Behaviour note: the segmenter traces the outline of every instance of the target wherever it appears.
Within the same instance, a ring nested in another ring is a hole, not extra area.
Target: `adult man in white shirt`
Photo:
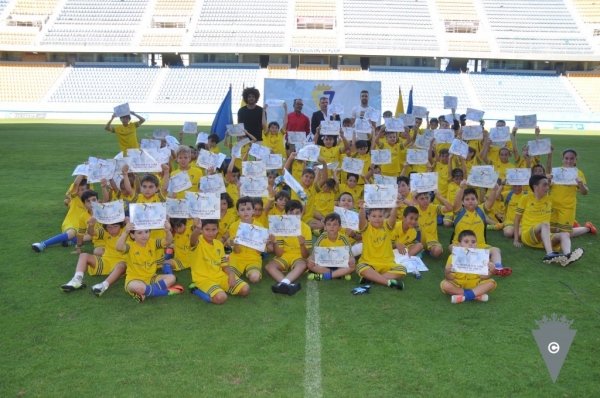
[[[368,105],[369,99],[369,91],[363,90],[360,94],[361,104],[353,108],[351,113],[351,117],[353,125],[354,125],[356,119],[366,117],[364,116],[370,114],[376,110]],[[371,119],[371,123],[375,126],[375,121]]]

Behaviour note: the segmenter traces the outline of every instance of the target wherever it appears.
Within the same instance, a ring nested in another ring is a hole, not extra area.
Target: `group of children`
[[[137,302],[149,297],[181,294],[184,290],[172,272],[190,268],[193,282],[189,291],[210,303],[223,304],[228,294],[248,296],[251,284],[261,281],[264,258],[273,256],[263,267],[276,282],[272,287],[274,293],[293,295],[301,289],[299,278],[308,271],[308,280],[350,279],[355,271],[364,283],[375,283],[402,290],[406,267],[395,262],[394,248],[402,255],[439,257],[445,252],[438,238],[438,226],[454,228],[448,251],[456,247],[486,249],[489,253],[489,274],[482,276],[452,272],[452,255],[448,260],[441,288],[456,303],[472,300],[488,301],[487,293],[497,287],[491,275],[510,275],[511,269],[502,265],[501,251],[486,242],[487,230],[500,230],[519,247],[525,245],[546,250],[543,262],[567,265],[583,257],[583,248],[571,249],[571,238],[597,231],[589,221],[580,227],[575,221],[576,193],[586,195],[588,191],[583,173],[578,170],[577,185],[551,185],[552,154],[548,155],[546,168],[541,165],[539,157],[529,156],[527,144],[519,154],[516,140],[517,128],[513,129],[510,142],[493,143],[484,129],[484,140],[467,141],[469,153],[466,159],[448,152],[449,144],[429,143],[429,165],[409,165],[406,160],[407,151],[425,131],[422,119],[416,118],[415,125],[401,133],[387,131],[385,125],[374,127],[369,137],[346,136],[353,120],[344,118],[339,136],[324,135],[318,163],[313,164],[297,159],[297,150],[286,139],[286,120],[281,127],[277,122],[268,123],[263,115],[263,144],[286,159],[284,168],[298,182],[301,189],[291,189],[281,181],[284,170],[268,170],[268,198],[240,196],[240,168],[248,156],[248,146],[242,148],[242,160],[232,156],[230,162],[219,169],[202,169],[195,164],[200,149],[218,153],[219,136],[211,133],[206,144],[198,144],[197,148],[180,145],[173,153],[170,163],[161,165],[162,173],[135,175],[125,165],[121,171],[124,178],[117,186],[114,180],[101,180],[102,203],[122,199],[127,213],[129,204],[165,202],[167,197],[182,198],[185,192],[169,193],[170,176],[186,172],[192,184],[188,191],[199,192],[201,177],[222,172],[227,192],[221,193],[220,220],[170,219],[158,230],[138,230],[131,220],[108,225],[97,224],[91,207],[100,197],[79,174],[67,193],[68,211],[62,226],[62,234],[31,246],[38,252],[53,244],[76,244],[76,253],[80,254],[74,277],[61,290],[68,292],[84,288],[83,273],[107,276],[106,280],[91,288],[98,297],[125,274],[125,289]],[[264,253],[241,244],[235,239],[241,223],[268,228],[269,216],[293,215],[301,219],[301,234],[297,236],[268,236]],[[365,208],[364,184],[396,184],[398,193],[396,205],[389,209]],[[125,157],[128,149],[139,148],[135,129],[145,121],[141,117],[133,124],[128,116],[121,118],[122,125],[112,128],[109,122],[105,128],[119,137],[119,143]],[[472,166],[490,163],[499,174],[498,184],[492,189],[479,189],[466,184]],[[348,267],[330,268],[317,264],[313,248],[345,247],[348,251]],[[438,172],[438,189],[431,192],[411,191],[409,175],[428,171]],[[506,170],[514,167],[529,168],[533,172],[528,186],[506,186]],[[427,129],[452,128],[459,139],[465,122],[464,115],[457,119],[453,110],[453,120],[426,118]],[[358,229],[345,228],[334,205],[348,212],[358,211]],[[345,157],[363,160],[364,166],[361,174],[348,173],[338,168]],[[371,163],[370,150],[390,149],[392,163],[379,166]],[[562,168],[576,167],[577,155],[573,149],[563,151]],[[93,254],[81,253],[82,245],[89,240],[94,244]],[[232,148],[231,137],[225,137],[225,144]],[[497,128],[506,124],[502,121],[497,121]],[[321,133],[318,127],[314,142]],[[513,155],[515,164],[508,162]]]

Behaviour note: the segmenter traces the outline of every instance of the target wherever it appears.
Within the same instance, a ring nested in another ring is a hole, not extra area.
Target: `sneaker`
[[[476,296],[475,299],[479,301],[486,302],[487,302],[489,298],[487,294],[481,294],[483,295]]]
[[[61,242],[62,247],[67,247],[75,245],[75,244],[72,240],[69,240]]]
[[[465,301],[465,299],[463,295],[452,295],[451,299],[451,303],[458,304],[456,303],[461,303]]]
[[[97,297],[101,297],[102,294],[107,290],[102,283],[98,284],[97,284],[92,287],[92,291]]]
[[[40,252],[44,250],[47,247],[42,243],[35,243],[31,245],[32,249],[36,252]]]
[[[132,296],[135,301],[139,303],[143,303],[145,299],[145,295],[141,295],[135,294]]]
[[[574,250],[565,257],[567,257],[565,261],[560,263],[562,266],[566,266],[578,260],[582,257],[584,253],[584,249],[582,248],[577,248]]]
[[[323,278],[321,274],[313,273],[309,273],[307,277],[308,280],[313,281],[319,281],[323,280]]]
[[[573,227],[576,228],[580,227],[580,225],[576,220],[573,224]]]
[[[370,285],[366,285],[364,286],[360,286],[355,288],[351,290],[351,293],[354,295],[368,294],[371,287]]]
[[[294,294],[301,290],[301,285],[298,281],[298,283],[291,283],[288,285],[288,289],[287,294],[289,296],[295,295]]]
[[[288,294],[289,289],[289,285],[284,283],[281,283],[281,282],[274,285],[272,285],[272,289],[273,293],[286,294]]]
[[[184,292],[184,290],[183,286],[179,285],[173,285],[173,286],[168,288],[167,290],[169,291],[168,295],[170,296],[172,295],[176,295],[180,294]]]
[[[404,289],[404,285],[403,281],[400,281],[392,279],[391,281],[390,279],[390,283],[389,287],[399,289],[397,290],[402,290]]]
[[[81,280],[83,279],[74,278],[69,282],[61,286],[61,289],[66,293],[81,289],[86,287],[86,284]]]
[[[561,263],[561,264],[567,260],[567,256],[563,254],[561,254],[557,252],[552,252],[548,254],[547,254],[542,261],[547,264],[556,263]]]
[[[352,275],[350,274],[348,274],[344,276],[344,279],[347,281],[351,281],[352,279]]]
[[[196,283],[191,283],[188,287],[190,293],[192,293],[197,290],[198,290],[198,289],[195,284]]]
[[[590,229],[590,233],[594,235],[595,235],[597,234],[597,230],[591,222],[586,222],[584,226]]]

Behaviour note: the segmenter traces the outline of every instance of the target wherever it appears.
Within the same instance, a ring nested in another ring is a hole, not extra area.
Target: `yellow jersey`
[[[507,200],[505,203],[506,207],[505,208],[505,219],[504,224],[513,224],[516,213],[517,206],[520,200],[523,195],[528,193],[524,191],[519,194],[517,194],[511,191],[508,196]]]
[[[355,152],[351,154],[351,157],[356,159],[363,160],[364,162],[362,173],[360,173],[364,175],[368,173],[370,164],[371,164],[371,157],[370,153],[365,153],[367,154],[362,155],[357,152]],[[362,176],[359,176],[358,183],[359,185],[363,185],[366,183],[365,182]]]
[[[297,260],[303,258],[302,255],[298,238],[297,236],[277,236],[277,242],[278,246],[283,249],[283,253],[286,257],[291,256],[297,256]],[[309,226],[303,222],[301,222],[301,234],[305,240],[305,246],[309,251],[313,248],[312,237],[312,232]]]
[[[123,253],[128,255],[125,287],[127,283],[132,280],[140,280],[147,284],[156,273],[157,267],[159,260],[157,251],[162,248],[162,239],[149,239],[145,247],[138,245],[135,241],[125,244],[125,249]]]
[[[541,199],[537,200],[534,194],[528,194],[521,197],[517,206],[516,214],[521,216],[520,227],[520,231],[526,231],[531,228],[541,224],[545,222],[550,223],[553,201],[549,195],[545,195]]]
[[[262,145],[271,149],[272,149],[274,154],[280,154],[283,158],[287,158],[285,147],[285,130],[281,129],[277,134],[272,134],[266,131],[263,131],[263,138]]]
[[[209,151],[210,152],[216,154],[220,154],[221,152],[221,151],[218,146],[217,144],[216,146],[208,149]]]
[[[481,279],[480,275],[474,274],[461,273],[457,272],[454,272],[450,274],[452,274],[456,280],[463,281],[475,281]],[[452,263],[452,255],[451,253],[447,261],[446,265],[451,265]]]
[[[389,149],[391,153],[391,163],[384,165],[380,165],[382,175],[396,177],[400,174],[403,164],[404,163],[400,164],[401,153],[404,148],[404,144],[398,141],[392,146],[385,140],[380,140],[379,147],[380,150],[384,150]]]
[[[419,225],[419,229],[421,234],[421,241],[424,245],[428,242],[438,241],[437,216],[442,215],[442,208],[445,206],[441,205],[430,204],[426,209],[422,209],[420,206],[416,206],[419,213],[419,217],[418,221]]]
[[[110,132],[116,134],[118,141],[121,152],[122,150],[125,157],[127,149],[139,148],[137,137],[137,127],[141,126],[138,121],[132,123],[130,122],[126,127],[122,125],[112,127]]]
[[[176,194],[176,199],[185,199],[185,192],[199,192],[199,186],[200,180],[204,175],[203,170],[197,167],[191,167],[187,170],[177,170],[172,173],[171,176],[174,176],[182,172],[187,172],[188,177],[192,185],[192,186],[184,191],[178,192]]]
[[[120,236],[123,232],[125,228],[121,228],[119,232],[116,236],[111,236],[105,229],[101,227],[97,230],[98,234],[97,238],[100,243],[101,241],[104,248],[104,254],[100,257],[111,259],[115,263],[122,262],[126,262],[128,258],[128,255],[122,252],[116,251],[116,244]]]
[[[234,207],[236,209],[236,205],[239,198],[239,191],[236,185],[232,183],[226,183],[228,182],[225,183],[226,191],[229,195],[233,201]]]
[[[314,218],[315,202],[316,194],[322,190],[319,187],[317,182],[315,182],[308,188],[303,188],[303,190],[307,196],[307,200],[304,204],[295,191],[291,190],[291,199],[299,200],[303,204],[304,208],[304,213],[302,217],[303,222],[307,223]]]
[[[62,230],[64,233],[67,229],[71,228],[77,231],[79,224],[79,220],[82,214],[87,213],[87,210],[80,198],[77,194],[70,193],[70,201],[67,214],[64,219],[62,225]]]
[[[351,194],[353,198],[355,207],[357,205],[359,200],[362,200],[364,193],[364,184],[363,186],[356,184],[354,188],[349,187],[347,184],[339,184],[339,189],[338,194],[340,195],[346,192]]]
[[[433,166],[432,171],[438,173],[438,189],[442,197],[447,198],[448,192],[448,164],[444,164],[440,161],[436,161]]]
[[[484,204],[480,204],[475,211],[467,211],[464,207],[457,212],[454,213],[454,231],[452,237],[452,244],[458,244],[458,237],[461,232],[465,230],[470,230],[475,233],[477,241],[477,248],[483,248],[487,245],[485,232],[486,232],[485,214],[486,212]]]
[[[394,263],[394,256],[392,246],[393,229],[389,224],[387,220],[385,220],[382,227],[378,228],[374,228],[369,221],[364,228],[359,231],[361,233],[362,237],[363,248],[360,260],[361,263],[376,264]]]
[[[577,202],[577,194],[579,190],[576,185],[562,185],[552,184],[551,186],[550,195],[553,201],[554,208],[561,209],[575,209]],[[581,170],[578,170],[578,177],[582,179],[584,185],[586,181],[584,174]]]
[[[212,243],[207,242],[202,234],[200,235],[197,245],[192,248],[193,260],[190,265],[192,280],[196,285],[205,280],[209,280],[220,281],[224,273],[222,266],[223,267],[228,265],[226,258],[225,250],[223,244],[215,238]]]
[[[408,228],[405,232],[403,227],[401,222],[396,224],[393,232],[392,241],[396,243],[400,243],[406,247],[409,247],[418,242],[420,242],[420,232],[415,228]]]
[[[334,202],[337,198],[338,192],[333,189],[332,188],[329,192],[325,192],[322,190],[316,194],[315,199],[315,210],[319,212],[321,215],[325,216],[329,214],[334,212]]]
[[[190,255],[191,251],[190,242],[190,238],[192,233],[193,221],[191,218],[186,221],[186,227],[183,233],[173,233],[174,251],[174,258],[179,260],[183,265],[186,268],[190,267]]]
[[[502,147],[494,146],[493,144],[489,146],[488,155],[488,160],[493,161],[500,162],[499,153],[502,148]],[[508,148],[512,154],[513,151],[512,141],[507,141],[503,147],[504,147]]]
[[[335,241],[331,241],[328,237],[326,232],[325,232],[318,237],[314,245],[316,247],[346,247],[350,254],[350,258],[352,258],[351,249],[351,244],[347,237],[344,234],[338,233],[337,237]]]
[[[240,253],[231,252],[230,257],[232,260],[236,258],[246,260],[252,260],[260,262],[261,260],[261,252],[255,249],[252,249],[243,245],[239,245]],[[229,229],[230,233],[230,237],[232,244],[234,239],[237,235],[239,227],[242,222],[241,219],[230,225]],[[252,225],[260,227],[264,227],[263,224],[253,220]]]
[[[219,222],[217,238],[220,240],[227,231],[229,231],[230,226],[238,220],[238,215],[235,208],[231,208],[226,212],[225,216],[220,219]],[[230,233],[230,237],[235,236]]]
[[[305,164],[304,161],[298,160],[294,160],[291,167],[291,173],[294,178],[295,179],[299,182],[300,182],[305,168]]]

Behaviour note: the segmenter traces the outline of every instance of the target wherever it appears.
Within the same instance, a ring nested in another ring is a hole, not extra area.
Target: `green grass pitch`
[[[54,247],[35,254],[29,245],[58,233],[67,208],[62,204],[74,167],[91,156],[113,157],[119,150],[115,137],[103,131],[103,124],[2,122],[0,126],[3,195],[0,200],[2,250],[0,254],[0,330],[2,359],[0,363],[0,396],[153,396],[162,395],[243,397],[254,396],[289,397],[314,396],[343,397],[404,395],[408,396],[569,397],[600,396],[600,282],[598,237],[587,235],[574,239],[573,245],[587,250],[583,259],[569,268],[542,264],[543,251],[526,248],[517,249],[498,232],[488,231],[489,243],[502,249],[503,263],[513,268],[512,277],[496,277],[498,288],[490,294],[490,302],[455,305],[439,289],[447,253],[440,260],[424,259],[430,269],[419,281],[408,275],[404,292],[374,285],[370,295],[352,296],[349,291],[359,283],[355,274],[352,281],[310,282],[302,277],[303,290],[293,297],[274,295],[269,287],[274,283],[267,274],[246,299],[231,297],[224,306],[209,305],[186,291],[191,278],[188,270],[177,275],[186,292],[180,296],[152,299],[138,305],[124,292],[122,279],[98,299],[88,289],[103,278],[85,276],[88,290],[64,294],[59,287],[71,279],[77,259],[68,248]],[[550,137],[558,152],[572,146],[579,152],[578,165],[586,174],[590,194],[578,197],[578,222],[597,221],[600,202],[600,163],[598,137],[565,130]],[[575,320],[571,328],[578,331],[556,383],[552,381],[530,330],[538,328],[534,321],[553,312]],[[137,138],[143,138],[160,125],[141,126]],[[446,247],[451,231],[440,227],[440,239]],[[518,134],[520,146],[532,136]],[[319,292],[307,300],[308,290]],[[560,166],[560,156],[556,154],[554,165]],[[184,137],[192,145],[192,136]]]

